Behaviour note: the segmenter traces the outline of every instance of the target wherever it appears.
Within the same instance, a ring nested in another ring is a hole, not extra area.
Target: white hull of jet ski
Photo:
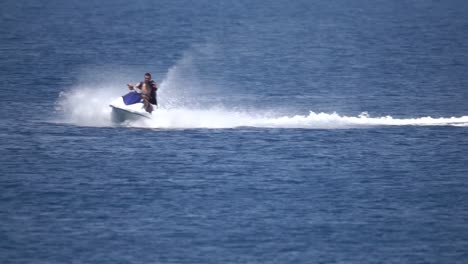
[[[112,108],[111,118],[112,122],[117,123],[121,123],[127,121],[132,121],[144,119],[152,119],[152,115],[144,110],[144,103],[138,103],[127,105],[123,102],[123,98],[119,96],[119,98],[111,102],[109,106]],[[154,104],[153,107],[155,109],[158,107]]]

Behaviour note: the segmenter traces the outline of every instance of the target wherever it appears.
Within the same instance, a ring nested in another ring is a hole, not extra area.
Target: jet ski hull
[[[138,103],[129,105],[125,105],[123,101],[122,97],[121,97],[111,102],[109,106],[112,108],[111,117],[112,122],[117,123],[122,123],[128,121],[133,121],[145,119],[152,119],[152,115],[144,110],[143,103]],[[153,107],[155,109],[158,107],[154,104]]]
[[[112,106],[111,105],[112,110],[111,114],[111,118],[112,122],[117,123],[122,123],[126,121],[134,121],[144,119],[151,119],[150,114],[146,115],[141,113],[133,112],[120,108]]]

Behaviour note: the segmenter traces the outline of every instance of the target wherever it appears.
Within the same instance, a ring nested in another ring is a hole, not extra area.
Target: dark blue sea
[[[233,1],[133,0],[67,1],[1,0],[0,11],[0,263],[280,263],[468,263],[468,2],[464,0],[355,0]],[[158,84],[158,107],[152,119],[111,123],[109,102],[128,92],[126,84],[140,82],[148,71]]]

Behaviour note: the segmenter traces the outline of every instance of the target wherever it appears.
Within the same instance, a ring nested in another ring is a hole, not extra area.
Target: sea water
[[[468,4],[464,0],[436,1],[340,1],[203,1],[8,1],[0,3],[0,198],[0,263],[466,263],[468,259],[468,76]],[[159,108],[153,114],[153,119],[117,124],[111,123],[109,102],[127,92],[126,84],[141,81],[145,72],[150,72],[158,85]]]

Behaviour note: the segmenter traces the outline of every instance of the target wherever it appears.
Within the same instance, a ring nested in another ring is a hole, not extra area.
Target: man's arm
[[[141,88],[141,83],[142,82],[138,83],[134,85],[133,85],[129,83],[127,85],[129,89],[129,90],[133,90],[135,89],[140,90]]]

